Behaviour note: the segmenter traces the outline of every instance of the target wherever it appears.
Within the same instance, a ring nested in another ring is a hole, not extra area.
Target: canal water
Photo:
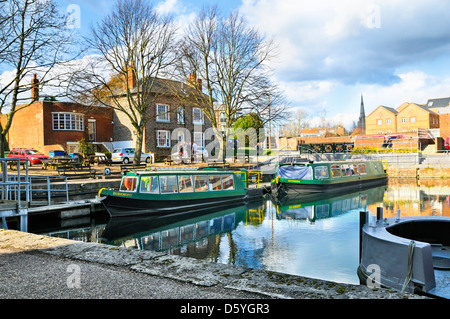
[[[89,219],[71,226],[76,221],[72,220],[54,229],[34,227],[31,222],[29,226],[30,232],[79,240],[99,242],[112,245],[148,250],[162,251],[177,255],[191,257],[214,262],[267,270],[351,284],[359,284],[357,269],[359,261],[359,211],[369,211],[375,215],[378,206],[383,206],[384,217],[396,217],[399,209],[401,216],[450,216],[450,181],[438,180],[427,182],[392,180],[388,185],[333,197],[321,198],[290,197],[277,200],[269,197],[245,206],[238,206],[197,216],[191,214],[168,218],[98,219]]]

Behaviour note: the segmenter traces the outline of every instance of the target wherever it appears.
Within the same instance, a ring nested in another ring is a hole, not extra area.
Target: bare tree
[[[219,104],[221,109],[226,115],[226,127],[230,129],[241,114],[253,112],[259,115],[267,114],[268,100],[270,96],[282,98],[274,83],[270,82],[271,74],[269,63],[276,54],[276,48],[273,42],[265,38],[254,28],[249,25],[238,12],[232,12],[226,17],[222,16],[217,7],[209,7],[204,9],[186,30],[182,40],[178,47],[180,60],[178,65],[181,74],[184,78],[188,73],[194,73],[203,83],[198,89],[204,90],[208,98],[199,99],[198,104],[217,131],[217,135],[221,136],[219,128],[220,123],[217,123],[215,109]],[[277,103],[275,110],[280,109],[274,115],[282,114],[283,107]]]
[[[0,2],[0,59],[1,71],[9,71],[7,76],[3,76],[0,88],[0,111],[6,115],[6,120],[4,124],[0,124],[1,137],[0,144],[0,156],[4,157],[5,143],[5,138],[11,126],[15,113],[33,102],[24,92],[30,92],[33,75],[38,73],[40,82],[33,85],[47,85],[50,80],[54,80],[54,76],[49,77],[54,67],[65,59],[71,42],[71,37],[66,27],[66,17],[59,12],[55,3],[51,0],[9,0]]]
[[[173,61],[173,47],[174,37],[176,30],[171,16],[161,16],[156,11],[147,1],[137,0],[118,0],[112,12],[91,30],[92,35],[88,40],[88,47],[94,54],[90,56],[90,61],[85,68],[75,72],[69,85],[72,96],[76,96],[88,105],[99,105],[110,107],[126,115],[134,129],[136,133],[136,148],[134,160],[135,164],[139,163],[142,151],[145,126],[150,119],[155,116],[155,112],[149,111],[159,97],[171,90],[172,82],[160,80],[169,75],[169,68]]]
[[[301,136],[302,130],[304,128],[308,127],[309,125],[308,119],[308,114],[303,110],[299,109],[294,113],[291,116],[290,120],[285,123],[282,127],[280,131],[281,135],[289,137],[297,137]]]

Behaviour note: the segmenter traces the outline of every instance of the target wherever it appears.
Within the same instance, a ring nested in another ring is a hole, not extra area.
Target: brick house
[[[445,139],[450,137],[450,97],[445,98],[429,99],[427,102],[427,107],[431,110],[439,115],[440,136]]]
[[[213,126],[204,113],[198,102],[194,104],[190,97],[190,85],[199,85],[201,90],[201,80],[196,78],[192,73],[186,83],[164,79],[157,79],[153,89],[159,92],[153,92],[156,102],[151,105],[146,109],[149,114],[149,120],[145,126],[142,151],[146,153],[154,153],[157,160],[171,155],[173,148],[178,144],[185,143],[186,147],[190,147],[194,141],[200,147],[205,147],[205,130]],[[114,145],[127,142],[129,146],[135,147],[137,135],[127,115],[123,112],[114,109]],[[128,74],[128,85],[132,93],[136,90],[138,83],[135,76]],[[115,96],[122,107],[126,108],[128,102],[124,91]]]
[[[427,130],[439,128],[439,115],[429,109],[425,106],[419,105],[414,103],[410,103],[404,107],[398,112],[397,117],[397,132],[399,133],[418,132],[419,129],[427,129]]]
[[[68,153],[79,152],[78,147],[78,142],[83,139],[88,142],[94,143],[111,142],[113,135],[113,113],[111,109],[102,107],[89,108],[83,105],[77,103],[53,101],[39,101],[39,85],[35,76],[33,80],[32,91],[32,103],[18,111],[14,116],[7,138],[10,149],[15,148],[33,148],[47,155],[49,151],[58,150],[63,150]],[[3,117],[2,121],[5,121],[5,115],[0,115]]]
[[[392,108],[384,106],[378,106],[374,111],[367,115],[365,121],[366,131],[366,135],[388,134],[397,132],[397,115],[398,111]]]
[[[366,117],[366,135],[388,134],[399,133],[417,133],[420,129],[431,130],[439,129],[440,115],[433,111],[426,106],[413,103],[404,103],[396,109],[384,106],[380,106]]]

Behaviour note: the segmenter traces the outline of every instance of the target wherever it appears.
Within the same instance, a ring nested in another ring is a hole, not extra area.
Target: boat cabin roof
[[[123,176],[130,175],[184,175],[197,175],[220,174],[227,174],[242,173],[239,171],[220,170],[214,169],[206,169],[202,170],[161,170],[139,171],[133,171],[129,172],[125,175]]]
[[[310,162],[302,162],[284,163],[280,163],[279,165],[293,165],[312,166],[329,165],[333,165],[352,164],[369,163],[382,162],[380,161],[369,161],[361,159],[361,160],[341,161],[330,161]]]

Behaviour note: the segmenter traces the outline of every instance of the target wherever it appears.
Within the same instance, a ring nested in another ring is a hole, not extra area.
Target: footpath
[[[244,299],[249,300],[274,299],[426,299],[420,295],[406,294],[383,288],[371,289],[365,286],[344,284],[267,271],[214,263],[156,252],[136,250],[96,243],[88,243],[21,232],[13,230],[0,230],[0,298],[5,299],[170,299],[192,300],[190,304],[210,299]]]

